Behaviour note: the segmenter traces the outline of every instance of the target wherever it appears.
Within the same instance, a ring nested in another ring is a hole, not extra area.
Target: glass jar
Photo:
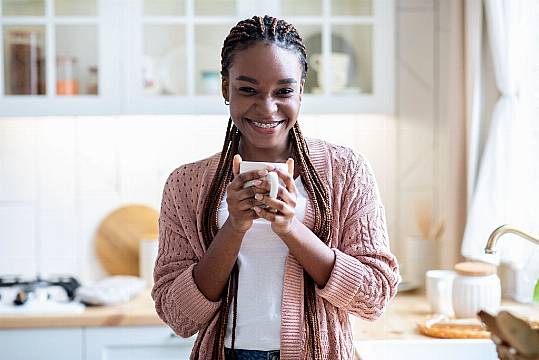
[[[88,69],[88,78],[87,93],[90,95],[97,95],[98,93],[98,70],[97,66],[90,66]]]
[[[7,90],[10,95],[40,95],[45,94],[44,62],[40,45],[40,32],[33,30],[17,30],[8,33],[7,40],[9,51],[8,63],[9,75]]]
[[[78,95],[79,93],[78,71],[77,64],[78,61],[76,57],[66,56],[57,56],[57,75],[56,87],[57,95],[66,96]]]
[[[457,318],[473,318],[481,310],[496,312],[501,304],[501,289],[500,280],[496,273],[496,267],[489,264],[478,262],[464,262],[455,264],[455,270],[457,274],[453,281],[452,296],[452,300],[454,312]]]

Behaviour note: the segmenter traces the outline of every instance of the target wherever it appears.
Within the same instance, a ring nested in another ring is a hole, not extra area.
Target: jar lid
[[[480,262],[476,261],[476,262],[471,261],[469,262],[462,262],[455,264],[454,268],[456,272],[460,275],[469,276],[486,276],[491,275],[496,273],[496,266],[492,265],[488,263]]]

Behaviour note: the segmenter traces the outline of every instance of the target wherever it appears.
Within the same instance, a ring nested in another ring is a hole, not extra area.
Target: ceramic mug
[[[452,292],[453,282],[457,272],[450,270],[430,270],[425,273],[426,287],[426,295],[432,311],[438,314],[442,314],[448,316],[452,316],[454,312],[452,304]]]
[[[336,92],[340,91],[346,87],[348,80],[348,75],[351,59],[349,54],[335,52],[330,55],[332,66],[332,91]],[[313,54],[310,58],[309,65],[317,72],[318,78],[318,86],[323,88],[324,76],[324,72],[325,70],[323,62],[323,54]]]
[[[256,170],[260,170],[267,169],[266,165],[272,165],[282,171],[286,173],[288,172],[288,165],[285,163],[258,162],[248,161],[242,161],[240,164],[240,173],[243,173]],[[265,179],[270,183],[270,187],[269,198],[275,198],[277,197],[280,181],[280,180],[276,172],[269,171]],[[253,186],[253,180],[248,181],[244,184],[244,188],[248,187]]]

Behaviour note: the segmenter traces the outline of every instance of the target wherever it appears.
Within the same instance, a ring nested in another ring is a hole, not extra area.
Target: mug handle
[[[270,188],[269,197],[274,199],[277,197],[279,186],[279,182],[278,173],[272,171],[267,173],[267,179],[270,184]]]

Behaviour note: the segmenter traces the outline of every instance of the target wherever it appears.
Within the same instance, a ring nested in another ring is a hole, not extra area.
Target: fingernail
[[[263,176],[267,175],[268,171],[266,170],[259,170],[258,174],[262,176]]]
[[[260,200],[262,199],[262,195],[257,193],[256,195],[255,193],[255,199]]]
[[[253,184],[255,185],[259,185],[263,182],[260,180],[253,180]]]

